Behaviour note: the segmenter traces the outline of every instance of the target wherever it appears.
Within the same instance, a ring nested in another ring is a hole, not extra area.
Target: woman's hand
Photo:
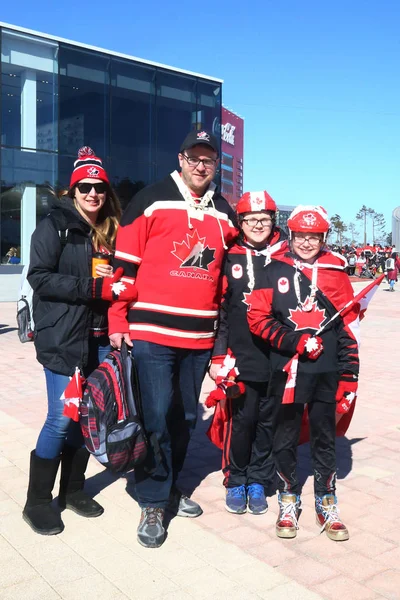
[[[103,264],[99,264],[97,265],[96,266],[96,275],[99,277],[112,277],[113,275],[113,269],[111,265]]]

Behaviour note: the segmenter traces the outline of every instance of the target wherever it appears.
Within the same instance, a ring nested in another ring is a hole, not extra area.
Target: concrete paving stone
[[[126,575],[117,577],[117,573],[121,573],[125,567],[120,567],[113,578],[112,583],[119,589],[129,598],[133,600],[152,600],[168,593],[180,592],[179,586],[173,581],[165,576],[155,568],[146,565],[146,567],[142,567],[137,570],[129,571],[125,571]],[[149,549],[150,553],[155,549]]]
[[[361,555],[374,558],[385,552],[393,550],[395,548],[394,544],[383,540],[381,536],[377,537],[376,533],[363,532],[350,537],[352,552],[359,552]]]
[[[370,478],[375,479],[379,479],[391,476],[393,472],[382,469],[382,468],[365,465],[366,466],[360,467],[354,467],[354,473],[358,475],[363,475]]]
[[[282,542],[277,540],[272,540],[265,544],[258,546],[253,546],[247,549],[246,552],[273,567],[277,567],[283,564],[287,561],[297,557],[298,553],[289,548],[289,543]]]
[[[290,582],[276,587],[268,591],[267,600],[284,600],[288,599],[293,600],[325,600],[321,595],[302,586],[295,582]]]
[[[346,555],[341,557],[337,556],[334,560],[334,568],[340,571],[353,580],[360,582],[360,583],[371,577],[388,569],[390,567],[386,567],[376,558],[372,559],[367,557],[360,557],[359,553],[355,551],[346,553]],[[324,562],[326,565],[328,561],[325,558]]]
[[[0,470],[4,469],[7,467],[12,467],[13,465],[13,464],[9,459],[4,456],[1,455],[1,452],[0,455]]]
[[[268,543],[271,539],[269,535],[262,530],[258,530],[254,527],[243,525],[222,533],[221,534],[223,539],[234,543],[241,548],[245,549],[255,545],[262,545]]]
[[[5,557],[0,560],[0,590],[14,585],[18,583],[32,579],[38,576],[37,575],[36,571],[30,566],[28,562],[21,557],[18,553],[13,550]]]
[[[201,525],[208,528],[213,531],[221,533],[225,533],[231,529],[235,529],[240,526],[241,520],[241,515],[237,515],[229,513],[225,511],[223,513],[215,514],[216,513],[208,514],[203,514],[201,517]]]
[[[389,569],[396,569],[400,572],[400,547],[397,547],[389,551],[379,555],[375,558],[376,562],[380,564]]]
[[[1,600],[58,600],[63,597],[60,595],[42,579],[38,577],[35,578],[28,581],[21,582],[4,589],[0,589],[0,594]],[[74,600],[78,600],[77,595]]]
[[[220,596],[225,593],[225,597],[230,597],[230,593],[238,589],[238,585],[232,578],[227,576],[214,567],[207,565],[208,566],[197,569],[186,574],[180,574],[171,578],[179,588],[190,594],[193,598],[200,599],[207,599],[212,595]]]
[[[42,536],[45,537],[44,542],[31,544],[19,548],[19,552],[28,563],[35,568],[38,565],[58,560],[72,558],[77,556],[76,552],[72,549],[60,539],[60,536]]]
[[[154,600],[193,600],[193,596],[192,596],[185,592],[181,590],[177,590],[179,591],[170,592],[159,596]]]
[[[63,600],[82,600],[91,598],[95,598],[97,600],[126,600],[127,596],[120,591],[116,586],[100,574],[96,574],[87,576],[82,579],[63,584],[56,585],[55,589]],[[134,600],[139,600],[137,595]]]
[[[16,514],[21,515],[21,506],[16,503],[11,497],[9,497],[3,500],[0,500],[0,518],[12,514]]]
[[[331,566],[327,566],[312,558],[308,557],[304,557],[300,560],[297,558],[288,561],[284,564],[277,568],[277,571],[291,579],[293,579],[299,583],[308,587],[313,586],[323,581],[338,575],[338,572],[333,561]]]
[[[260,561],[258,561],[253,564],[244,566],[233,571],[230,576],[232,580],[241,585],[247,590],[254,592],[262,598],[268,598],[269,591],[275,587],[286,583],[291,580],[283,574],[278,572],[279,571]]]
[[[354,600],[375,600],[377,596],[375,592],[364,585],[357,582],[347,577],[340,576],[316,585],[314,589],[318,593],[326,600],[337,600],[342,598]]]
[[[197,554],[202,559],[207,563],[212,565],[223,573],[229,576],[232,571],[242,567],[249,566],[255,563],[258,558],[250,553],[228,543],[226,543],[225,547],[222,551],[220,547],[219,552],[210,552],[210,550],[205,550]]]
[[[344,557],[348,555],[351,550],[348,543],[337,543],[329,539],[325,533],[322,533],[315,538],[304,541],[299,541],[296,547],[296,551],[304,554],[316,560],[319,560],[326,563],[329,560]]]
[[[43,562],[35,565],[35,569],[43,578],[48,583],[53,587],[85,578],[90,576],[96,574],[96,571],[88,562],[78,555],[74,554],[65,557],[61,559]]]
[[[133,553],[165,575],[169,577],[185,573],[207,566],[209,562],[206,557],[204,559],[199,555],[181,546],[173,541],[169,541],[154,552],[137,544],[135,548],[131,548]],[[210,557],[208,552],[208,559]]]
[[[2,442],[2,455],[12,462],[13,459],[20,458],[24,458],[27,453],[27,448],[24,444],[17,440],[14,440],[9,442]]]
[[[0,519],[0,532],[14,548],[18,549],[23,546],[36,543],[44,543],[46,539],[46,536],[42,536],[35,533],[30,527],[22,518],[22,512],[18,513],[13,513],[2,519]]]
[[[249,590],[245,590],[243,587],[237,586],[239,587],[232,588],[228,591],[226,593],[220,592],[217,594],[211,594],[206,600],[260,600],[261,596]]]
[[[368,580],[364,583],[370,588],[388,600],[398,600],[400,596],[399,592],[400,588],[400,571],[392,569],[379,574]]]

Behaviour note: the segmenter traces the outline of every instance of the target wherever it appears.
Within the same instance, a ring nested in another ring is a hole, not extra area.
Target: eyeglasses
[[[322,242],[322,240],[320,236],[316,236],[310,235],[312,236],[304,236],[303,234],[293,233],[293,238],[296,242],[300,243],[304,243],[306,240],[309,244],[314,245],[316,245]]]
[[[85,194],[89,194],[93,187],[95,190],[96,194],[102,194],[106,192],[108,188],[107,184],[105,182],[93,183],[85,182],[81,182],[83,183],[78,183],[76,187],[77,187],[80,193]]]
[[[203,159],[188,156],[184,154],[181,155],[186,159],[186,160],[189,166],[193,168],[195,168],[201,163],[203,163],[205,169],[213,169],[217,161],[214,159],[209,158]]]
[[[260,223],[262,227],[266,227],[272,224],[272,219],[268,218],[256,219],[258,218],[249,218],[247,219],[242,219],[242,222],[246,223],[249,227],[255,227]]]

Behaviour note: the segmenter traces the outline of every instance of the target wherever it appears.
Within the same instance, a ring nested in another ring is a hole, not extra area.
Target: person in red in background
[[[167,507],[181,517],[196,517],[202,514],[202,508],[178,489],[176,483],[185,458],[190,436],[196,424],[198,403],[202,382],[208,367],[215,336],[221,292],[221,267],[227,247],[237,235],[234,212],[212,183],[218,166],[219,142],[211,133],[204,131],[191,131],[185,139],[178,155],[181,172],[175,171],[159,182],[140,191],[125,210],[116,241],[115,266],[123,266],[124,276],[137,288],[138,300],[130,304],[117,302],[109,309],[109,335],[112,346],[119,348],[123,338],[131,346],[137,367],[143,402],[144,429],[157,435],[162,458],[155,466],[147,464],[135,468],[136,493],[142,513],[137,532],[138,542],[146,547],[159,547],[165,540],[164,515]]]
[[[229,512],[239,514],[248,511],[253,514],[261,514],[267,511],[266,491],[275,478],[275,467],[272,456],[273,423],[276,404],[267,395],[269,365],[268,348],[265,342],[251,335],[247,320],[247,297],[252,291],[258,277],[287,237],[276,225],[276,203],[267,192],[246,192],[239,201],[236,208],[240,230],[239,239],[229,250],[224,267],[224,293],[220,313],[219,326],[213,352],[212,363],[208,373],[215,380],[229,347],[235,357],[239,375],[238,380],[245,383],[245,393],[232,401],[232,415],[224,441],[223,460],[224,484],[227,488],[226,499],[226,508]]]
[[[248,300],[249,307],[248,320],[252,333],[259,336],[269,344],[271,369],[268,393],[279,401],[283,400],[280,410],[274,442],[274,454],[278,471],[279,509],[276,531],[278,537],[291,538],[297,535],[301,488],[296,474],[297,448],[305,403],[308,409],[317,522],[332,540],[340,541],[349,539],[348,530],[339,517],[336,498],[335,411],[341,413],[349,411],[356,395],[359,369],[358,346],[354,335],[347,325],[354,317],[338,317],[328,325],[329,320],[355,296],[345,270],[346,262],[344,258],[327,250],[325,244],[330,225],[326,211],[321,206],[297,206],[288,219],[290,239],[286,252],[279,253],[259,278],[255,288]],[[294,355],[298,355],[297,376],[284,370]]]
[[[386,258],[385,264],[386,276],[389,283],[389,289],[391,292],[395,292],[394,286],[398,279],[398,275],[400,267],[400,260],[398,256],[397,252],[393,252],[390,257]]]

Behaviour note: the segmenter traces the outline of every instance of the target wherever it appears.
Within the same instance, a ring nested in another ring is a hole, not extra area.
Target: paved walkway
[[[35,357],[33,344],[20,345],[15,330],[15,305],[7,302],[0,305],[0,600],[78,600],[92,598],[99,600],[146,599],[180,600],[196,598],[225,600],[268,599],[312,600],[349,598],[353,600],[400,599],[400,521],[397,502],[400,497],[400,419],[399,388],[400,290],[394,294],[387,293],[385,283],[375,296],[362,325],[362,370],[358,405],[348,437],[338,441],[338,493],[342,515],[351,533],[350,541],[336,544],[319,533],[314,521],[312,485],[307,459],[308,447],[301,447],[301,473],[305,481],[300,529],[296,540],[280,540],[275,536],[276,500],[271,497],[269,513],[261,516],[228,514],[225,510],[219,454],[204,436],[211,414],[201,407],[201,421],[191,446],[182,481],[204,508],[203,516],[195,520],[174,518],[170,523],[167,542],[158,550],[144,549],[135,542],[139,510],[133,499],[131,477],[114,479],[91,458],[88,470],[88,486],[106,510],[99,519],[85,520],[68,511],[63,512],[64,532],[57,536],[47,537],[34,534],[21,518],[27,487],[29,452],[34,446],[45,415],[44,377]]]

